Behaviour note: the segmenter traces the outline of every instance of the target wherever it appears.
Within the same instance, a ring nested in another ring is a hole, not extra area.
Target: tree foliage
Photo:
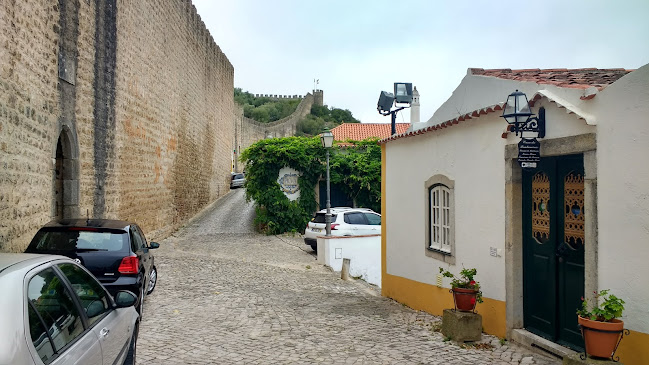
[[[323,106],[313,105],[310,114],[298,122],[296,135],[301,136],[314,136],[320,133],[325,129],[331,129],[343,123],[360,123],[360,121],[354,118],[351,112],[346,109],[330,108],[326,105]]]
[[[347,141],[352,146],[347,146],[334,153],[330,161],[330,179],[332,183],[342,185],[348,196],[352,197],[355,203],[359,207],[369,208],[377,212],[381,212],[381,150],[376,138],[361,141]]]
[[[255,200],[257,207],[256,224],[263,233],[274,234],[289,232],[299,232],[303,230],[317,208],[315,197],[315,187],[318,181],[326,172],[326,153],[318,137],[290,137],[286,138],[260,140],[244,151],[240,159],[245,163],[246,179],[246,196],[248,200]],[[380,191],[381,153],[375,139],[354,143],[350,146],[341,148],[336,146],[331,150],[330,163],[331,182],[343,184],[347,193],[354,198],[359,207],[368,207],[380,213]],[[281,190],[277,181],[280,169],[287,166],[299,171],[300,199],[291,202]]]

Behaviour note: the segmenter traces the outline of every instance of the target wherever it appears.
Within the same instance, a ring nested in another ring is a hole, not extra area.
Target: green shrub
[[[246,196],[248,201],[254,200],[257,206],[257,216],[255,222],[259,231],[269,234],[276,234],[294,231],[302,232],[318,206],[315,197],[315,187],[320,177],[326,175],[326,150],[321,146],[320,137],[290,137],[286,138],[268,139],[259,141],[242,152],[241,159],[245,164],[246,178]],[[346,193],[354,199],[357,206],[370,208],[380,213],[381,194],[381,151],[375,139],[358,142],[353,142],[351,146],[342,148],[335,147],[330,150],[330,181],[334,184],[342,184]],[[287,166],[301,172],[298,182],[300,186],[300,197],[295,201],[290,201],[281,190],[277,181],[280,169]]]

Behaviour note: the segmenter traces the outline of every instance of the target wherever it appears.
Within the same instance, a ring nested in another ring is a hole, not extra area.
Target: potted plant
[[[480,291],[480,284],[473,278],[477,275],[477,271],[475,268],[469,269],[464,268],[460,271],[460,275],[457,277],[452,273],[440,267],[439,272],[445,277],[451,278],[451,285],[456,309],[462,311],[472,311],[475,309],[476,303],[483,303],[482,294]]]
[[[582,308],[577,310],[578,318],[578,322],[581,327],[584,340],[586,353],[592,357],[608,358],[612,358],[623,333],[624,322],[616,318],[621,316],[624,309],[625,301],[609,293],[609,289],[599,291],[599,293],[595,292],[595,303],[591,307],[582,296]]]

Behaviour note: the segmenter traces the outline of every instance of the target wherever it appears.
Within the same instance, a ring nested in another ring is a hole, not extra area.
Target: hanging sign
[[[536,138],[523,138],[518,144],[518,161],[520,165],[523,169],[535,169],[540,161],[540,142],[538,142]]]

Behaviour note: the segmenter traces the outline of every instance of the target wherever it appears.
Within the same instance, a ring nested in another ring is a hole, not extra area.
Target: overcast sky
[[[454,0],[444,1],[325,0],[317,1],[292,0],[192,0],[215,41],[236,69],[234,85],[252,93],[273,94],[305,94],[314,88],[314,79],[319,79],[318,87],[324,91],[324,102],[330,106],[349,110],[363,122],[389,122],[389,117],[380,116],[376,110],[377,101],[381,90],[392,91],[394,82],[412,82],[420,92],[422,121],[429,119],[437,108],[448,99],[469,68],[622,68],[633,69],[649,63],[649,0],[592,0],[510,1]],[[397,122],[409,122],[409,112],[399,112]]]

